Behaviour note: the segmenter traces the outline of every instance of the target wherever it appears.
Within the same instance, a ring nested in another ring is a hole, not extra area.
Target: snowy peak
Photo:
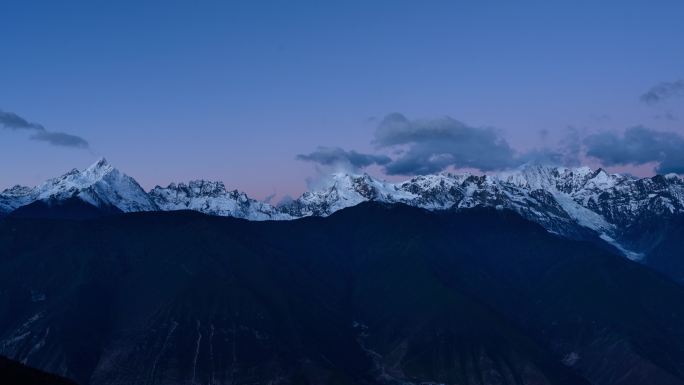
[[[200,180],[193,180],[187,183],[171,183],[165,188],[157,186],[151,191],[159,191],[163,189],[166,189],[174,191],[178,194],[183,194],[189,197],[216,196],[222,195],[226,193],[226,189],[223,182],[219,182]]]
[[[18,185],[13,186],[13,187],[3,190],[1,194],[4,196],[9,197],[20,197],[30,195],[30,193],[34,190],[30,187]]]
[[[518,169],[493,175],[451,174],[447,173],[414,177],[406,181],[394,184],[375,179],[367,175],[333,174],[323,187],[304,193],[300,198],[285,205],[281,209],[294,217],[314,215],[327,216],[340,209],[366,201],[397,202],[432,210],[463,209],[480,206],[510,209],[558,234],[579,239],[598,236],[617,247],[630,258],[639,258],[640,254],[631,250],[640,250],[640,246],[629,241],[633,237],[628,234],[633,225],[650,216],[684,213],[684,187],[680,178],[672,175],[640,179],[618,174],[609,174],[604,169],[554,167],[535,165],[524,165]]]
[[[306,192],[296,200],[287,203],[280,207],[282,211],[294,217],[313,216],[327,216],[341,209],[353,206],[366,201],[396,202],[398,197],[404,194],[394,185],[374,178],[366,174],[359,175],[343,173],[335,173],[319,183],[320,187]]]
[[[347,191],[351,191],[366,199],[371,200],[377,196],[377,192],[373,185],[374,180],[367,174],[360,175],[340,174],[333,175],[333,180],[331,190],[346,192]]]
[[[39,200],[57,199],[63,199],[71,197],[76,197],[97,207],[115,207],[124,212],[141,211],[151,211],[157,209],[146,193],[134,179],[122,173],[108,163],[106,159],[102,158],[83,171],[74,170],[58,178],[52,179],[37,187]]]
[[[85,170],[90,172],[98,170],[112,170],[113,168],[106,159],[105,157],[101,157],[94,163]]]
[[[1,216],[10,212],[33,201],[33,188],[17,185],[4,190],[0,194],[0,216]]]
[[[363,175],[345,174],[333,174],[328,191],[331,195],[334,191],[343,198],[351,200],[377,200],[381,198],[386,186],[383,182],[379,181],[364,173]]]
[[[551,190],[555,190],[567,193],[574,193],[584,188],[589,184],[603,189],[613,187],[616,183],[625,178],[617,174],[608,174],[602,169],[593,170],[588,167],[581,167],[573,169],[562,167],[553,167],[531,164],[533,165],[525,165],[516,170],[501,173],[493,176],[500,181],[509,184],[532,190],[538,189]]]
[[[104,178],[108,174],[114,172],[119,172],[111,165],[110,165],[104,157],[103,157],[83,171],[82,174],[84,177],[94,181]]]
[[[250,198],[243,192],[237,190],[227,191],[223,182],[199,180],[194,180],[187,183],[172,183],[165,187],[157,186],[150,191],[149,196],[158,208],[165,211],[188,210],[198,211],[210,215],[229,216],[253,220],[293,219],[288,215],[283,213],[271,205]]]
[[[146,193],[134,179],[120,172],[102,158],[94,164],[82,171],[74,169],[58,177],[50,179],[40,185],[33,188],[21,188],[15,187],[0,194],[0,202],[9,201],[13,209],[38,201],[55,202],[76,198],[99,208],[115,208],[125,212],[138,211],[151,211],[157,209]]]

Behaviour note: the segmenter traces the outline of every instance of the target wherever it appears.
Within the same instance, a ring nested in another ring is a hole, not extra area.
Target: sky
[[[0,189],[17,184],[34,185],[74,168],[84,168],[103,156],[146,188],[193,179],[220,180],[255,197],[299,195],[317,175],[341,168],[394,180],[417,174],[464,169],[491,173],[533,161],[570,166],[583,164],[642,175],[684,171],[684,2],[680,1],[259,1],[57,1],[5,0],[0,7]]]

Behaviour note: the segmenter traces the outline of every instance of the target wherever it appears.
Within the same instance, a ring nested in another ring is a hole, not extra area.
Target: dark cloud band
[[[385,117],[378,126],[373,143],[378,147],[403,147],[405,151],[385,166],[387,173],[404,175],[432,173],[443,170],[450,166],[459,167],[475,168],[486,171],[510,168],[520,163],[514,151],[495,129],[470,126],[449,117],[431,120],[410,120],[401,114],[395,113]]]
[[[622,135],[615,133],[596,133],[583,137],[576,128],[569,127],[557,144],[520,153],[514,150],[496,129],[484,127],[474,127],[448,117],[430,120],[411,120],[398,113],[387,115],[379,124],[372,142],[377,148],[394,154],[392,158],[382,155],[364,154],[335,147],[320,147],[310,154],[298,155],[297,159],[313,162],[323,165],[345,164],[357,169],[375,164],[383,167],[387,175],[410,175],[435,173],[451,168],[471,168],[483,171],[495,171],[513,168],[528,163],[570,166],[578,166],[584,156],[598,159],[604,166],[656,164],[657,173],[673,173],[684,174],[684,137],[678,133],[652,130],[644,127],[634,127],[626,130]],[[549,133],[541,133],[546,138]]]
[[[657,131],[643,127],[634,127],[626,130],[622,136],[615,133],[602,133],[590,135],[583,140],[586,147],[586,154],[599,160],[606,166],[621,165],[642,165],[654,162],[658,164],[655,170],[659,173],[684,173],[684,137],[676,133],[670,132]]]
[[[22,129],[35,130],[45,130],[44,127],[38,124],[29,122],[25,119],[12,112],[7,112],[0,110],[0,125],[7,129],[18,130]]]
[[[379,122],[372,142],[377,148],[391,151],[394,155],[393,159],[384,155],[364,154],[335,147],[320,147],[315,151],[307,155],[299,154],[297,159],[328,166],[342,164],[358,169],[373,165],[380,165],[388,175],[410,175],[435,173],[451,168],[471,168],[487,171],[509,169],[528,162],[552,164],[578,164],[580,141],[576,130],[568,128],[568,135],[553,149],[542,149],[518,154],[508,143],[497,130],[487,127],[473,127],[449,117],[429,120],[410,120],[400,113],[393,113],[388,115]]]
[[[318,147],[316,150],[308,154],[300,154],[295,157],[299,160],[312,162],[326,166],[347,166],[356,169],[364,168],[375,164],[380,165],[387,165],[391,160],[389,157],[382,155],[365,154],[354,151],[347,151],[337,147]]]
[[[48,131],[41,125],[36,123],[30,122],[14,113],[0,110],[0,127],[12,130],[28,130],[34,132],[30,137],[31,140],[46,142],[52,145],[65,147],[80,148],[88,148],[89,144],[86,140],[78,136],[65,133]]]
[[[63,133],[57,132],[41,131],[34,134],[29,138],[33,140],[46,142],[52,145],[59,146],[79,148],[88,148],[89,144],[87,141],[80,137],[74,135]]]

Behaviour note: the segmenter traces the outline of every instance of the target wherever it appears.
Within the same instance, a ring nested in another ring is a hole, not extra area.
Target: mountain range
[[[325,216],[286,221],[249,221],[188,211],[128,213],[81,220],[8,217],[0,220],[0,354],[84,385],[131,384],[331,384],[602,385],[684,385],[684,286],[592,242],[574,240],[554,234],[510,209],[478,207],[467,210],[436,210],[370,201]],[[681,240],[674,238],[662,242],[681,251]]]
[[[199,181],[158,186],[149,191],[102,159],[83,171],[73,170],[33,188],[16,186],[0,193],[0,355],[15,360],[7,373],[38,375],[18,363],[87,385],[222,384],[317,384],[406,385],[419,384],[516,385],[638,385],[643,384],[684,385],[684,182],[676,175],[639,178],[583,168],[573,169],[532,165],[494,175],[444,174],[419,176],[395,184],[364,175],[332,174],[323,186],[277,206],[258,201],[219,182]]]
[[[447,173],[417,176],[400,183],[391,183],[363,174],[336,173],[329,176],[321,188],[306,192],[296,199],[275,206],[253,199],[239,190],[228,190],[222,182],[197,180],[186,183],[172,183],[165,187],[158,186],[147,192],[133,179],[113,167],[104,158],[82,171],[73,170],[59,177],[51,179],[36,187],[15,186],[0,192],[0,215],[43,216],[47,208],[54,216],[61,206],[68,215],[98,216],[102,213],[191,210],[211,215],[236,217],[251,220],[289,220],[310,216],[327,216],[341,209],[367,201],[405,204],[430,210],[456,210],[477,207],[490,207],[513,210],[528,219],[540,224],[550,232],[574,239],[588,239],[599,238],[630,259],[643,259],[660,241],[661,226],[670,218],[684,212],[684,182],[678,175],[672,174],[641,178],[618,174],[610,174],[602,169],[553,167],[538,165],[526,165],[514,170],[493,175],[451,174]]]

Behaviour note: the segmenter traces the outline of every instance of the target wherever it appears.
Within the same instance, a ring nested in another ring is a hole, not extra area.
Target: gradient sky
[[[339,146],[345,150],[392,155],[391,149],[376,148],[372,142],[380,120],[396,111],[411,119],[437,119],[449,116],[473,127],[494,127],[516,151],[526,151],[562,136],[569,126],[586,135],[604,132],[619,133],[637,125],[681,135],[684,131],[684,100],[675,88],[672,97],[657,103],[645,103],[640,97],[663,81],[674,86],[684,75],[684,2],[680,1],[300,1],[149,1],[54,1],[6,0],[0,6],[0,110],[13,113],[52,132],[61,132],[85,138],[90,148],[55,146],[46,141],[30,140],[28,130],[0,129],[0,189],[16,184],[33,185],[73,168],[84,168],[102,156],[148,188],[193,178],[218,179],[259,199],[272,193],[297,195],[306,188],[306,178],[317,174],[315,164],[294,159],[321,146]],[[608,168],[649,174],[652,165]],[[370,172],[382,176],[381,167],[371,167]]]

